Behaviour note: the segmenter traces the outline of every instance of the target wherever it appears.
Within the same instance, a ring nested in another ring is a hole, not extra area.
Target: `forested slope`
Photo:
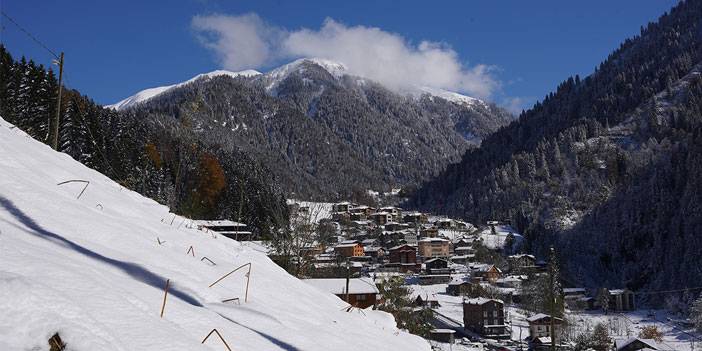
[[[700,187],[695,175],[702,171],[699,157],[701,116],[699,65],[702,61],[702,0],[683,1],[656,22],[642,28],[639,36],[627,40],[586,78],[572,77],[560,84],[556,90],[514,122],[485,139],[480,148],[468,151],[459,163],[450,166],[437,178],[423,185],[410,202],[412,206],[464,217],[478,222],[490,219],[509,220],[528,238],[533,250],[542,256],[547,245],[556,244],[566,259],[568,272],[577,284],[622,286],[637,288],[683,287],[702,280],[702,270],[690,260],[702,253],[700,236],[702,219]]]
[[[240,149],[267,166],[296,197],[316,199],[341,199],[369,189],[388,191],[392,188],[416,184],[440,172],[450,162],[456,162],[465,150],[478,144],[482,139],[512,119],[511,115],[502,109],[475,99],[471,104],[447,100],[430,94],[402,94],[388,89],[377,83],[330,68],[343,65],[317,59],[302,59],[262,75],[232,77],[232,74],[197,80],[161,94],[128,109],[140,119],[147,120],[169,116],[180,123],[189,123],[199,138],[217,141]]]

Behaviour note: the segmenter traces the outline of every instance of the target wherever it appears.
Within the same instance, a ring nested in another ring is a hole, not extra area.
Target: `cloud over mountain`
[[[232,15],[215,14],[206,16],[195,16],[192,20],[192,26],[202,44],[213,51],[224,68],[234,70],[269,66],[282,60],[303,57],[318,57],[341,62],[347,67],[349,73],[375,80],[391,88],[399,90],[422,86],[452,90],[483,98],[490,98],[500,87],[500,82],[493,76],[493,66],[479,64],[470,66],[463,63],[456,52],[446,43],[423,41],[415,44],[398,34],[385,31],[377,27],[349,26],[328,17],[319,29],[304,28],[296,30],[290,30],[267,23],[256,14]]]

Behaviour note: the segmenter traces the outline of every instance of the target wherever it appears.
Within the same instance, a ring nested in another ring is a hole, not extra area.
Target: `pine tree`
[[[591,348],[597,351],[607,351],[611,349],[612,343],[607,326],[603,323],[599,323],[595,325],[592,334],[590,344]]]
[[[692,305],[690,314],[693,322],[698,330],[698,331],[702,332],[702,293]]]

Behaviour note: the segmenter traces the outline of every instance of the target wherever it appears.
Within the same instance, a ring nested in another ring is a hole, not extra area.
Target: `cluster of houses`
[[[313,258],[317,268],[335,264],[340,261],[349,262],[358,270],[380,272],[420,273],[423,262],[436,258],[447,262],[436,262],[442,266],[449,262],[464,264],[471,259],[471,250],[468,243],[462,246],[457,246],[449,239],[440,235],[441,231],[450,231],[454,233],[468,233],[476,229],[468,223],[447,218],[439,218],[418,212],[406,212],[400,208],[391,206],[378,208],[345,202],[332,204],[330,218],[338,227],[339,242],[326,250],[319,245],[304,251],[313,253]],[[296,211],[305,211],[304,207]],[[435,268],[435,275],[439,275]]]
[[[373,278],[378,274],[404,275],[420,285],[446,284],[446,295],[463,296],[463,328],[486,339],[511,339],[511,330],[505,310],[505,303],[520,303],[523,287],[530,277],[545,273],[547,265],[528,254],[507,255],[500,266],[476,261],[476,244],[483,242],[478,229],[470,223],[413,211],[407,212],[400,208],[391,206],[378,208],[345,202],[332,204],[327,220],[335,224],[337,241],[331,245],[314,244],[300,249],[299,256],[310,259],[315,270],[323,271],[327,267],[345,266],[346,270],[305,280],[309,284],[333,294],[357,308],[372,307],[381,301]],[[583,288],[563,288],[565,301],[569,309],[585,310],[601,308],[608,312],[635,310],[634,292],[624,289],[589,291]],[[530,346],[534,349],[548,349],[552,337],[559,334],[563,328],[563,319],[541,313],[528,317]],[[245,241],[251,239],[251,233],[244,224],[230,221],[195,221],[199,228],[212,231],[233,239]],[[417,295],[414,301],[415,306],[425,308],[439,308],[439,303],[434,297]],[[633,345],[646,344],[646,341],[634,340],[627,343],[623,342],[617,350],[636,350]],[[291,212],[297,215],[308,213],[310,209],[298,204]],[[433,335],[442,340],[451,332],[438,328]],[[493,231],[498,222],[491,221],[486,224]],[[352,279],[349,274],[361,277]]]

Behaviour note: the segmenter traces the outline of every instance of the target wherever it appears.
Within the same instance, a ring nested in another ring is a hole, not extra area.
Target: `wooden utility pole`
[[[57,101],[56,112],[53,124],[52,133],[51,145],[54,150],[58,150],[59,129],[60,117],[61,106],[62,88],[62,77],[64,61],[64,54],[65,53],[61,52],[58,62],[59,67],[59,71],[58,92]]]
[[[350,272],[350,263],[348,258],[347,257],[346,266],[347,270],[346,279],[345,299],[345,300],[348,304],[349,302],[349,293],[350,277],[351,273]]]
[[[557,302],[556,300],[555,281],[554,276],[555,274],[554,269],[555,261],[554,263],[555,256],[553,246],[550,249],[550,257],[551,261],[549,265],[549,296],[551,309],[550,323],[551,345],[551,350],[554,351],[556,350],[556,339],[555,322],[556,306]]]

